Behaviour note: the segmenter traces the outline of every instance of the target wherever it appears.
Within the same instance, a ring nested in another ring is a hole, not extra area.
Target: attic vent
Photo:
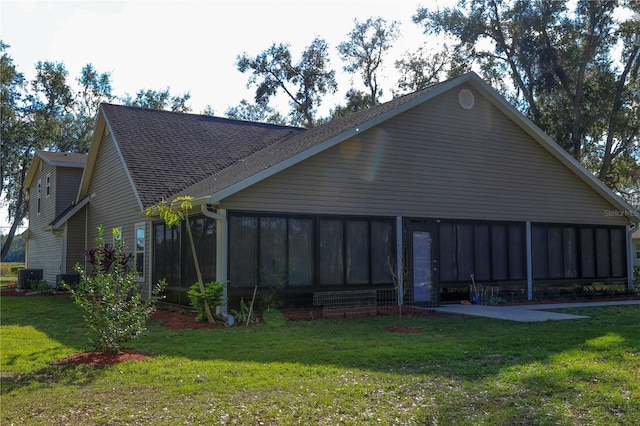
[[[459,103],[462,107],[462,108],[467,110],[471,109],[474,105],[474,96],[472,92],[468,89],[463,89],[459,92],[458,99]]]

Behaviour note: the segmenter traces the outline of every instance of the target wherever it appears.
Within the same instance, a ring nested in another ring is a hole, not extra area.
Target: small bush
[[[225,284],[217,282],[211,282],[206,284],[205,285],[205,295],[203,296],[198,283],[192,285],[187,293],[192,306],[197,310],[196,321],[202,321],[206,320],[205,305],[205,297],[210,308],[214,309],[222,304],[225,286]]]
[[[146,322],[149,316],[155,309],[155,305],[166,283],[162,281],[154,287],[151,297],[147,300],[143,300],[138,290],[137,275],[136,268],[127,266],[130,256],[125,255],[125,245],[118,230],[113,228],[114,244],[113,249],[105,248],[103,234],[103,227],[99,226],[96,241],[96,248],[85,252],[92,267],[92,271],[84,271],[80,265],[76,265],[75,269],[80,275],[79,283],[73,286],[63,283],[66,289],[71,292],[74,301],[86,311],[85,320],[90,329],[95,333],[96,337],[90,339],[96,350],[118,351],[123,344],[140,335],[146,331]]]
[[[32,290],[39,293],[49,293],[53,292],[54,288],[53,286],[49,284],[46,280],[39,280],[35,281],[31,281],[30,283],[31,289]]]

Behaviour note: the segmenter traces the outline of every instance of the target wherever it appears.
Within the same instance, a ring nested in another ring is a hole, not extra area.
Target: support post
[[[396,274],[398,278],[398,305],[401,306],[403,305],[404,287],[404,257],[403,234],[403,222],[401,216],[397,216],[396,219]]]
[[[526,225],[526,262],[527,272],[526,270],[527,278],[527,297],[528,301],[533,300],[533,289],[532,256],[532,231],[531,222],[527,220]]]

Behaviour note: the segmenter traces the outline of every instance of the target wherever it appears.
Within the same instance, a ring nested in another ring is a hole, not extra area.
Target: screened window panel
[[[170,228],[163,222],[155,222],[154,227],[154,282],[165,278],[169,286],[181,286],[180,268],[181,260],[180,233],[177,227]]]
[[[369,282],[369,229],[368,222],[364,221],[351,221],[346,221],[346,274],[347,284],[365,284]]]
[[[388,267],[388,260],[390,257],[395,265],[395,238],[394,233],[395,227],[390,221],[374,221],[371,222],[371,280],[373,284],[392,283],[392,277]]]
[[[335,284],[343,284],[344,279],[343,248],[343,220],[338,220],[325,219],[319,221],[319,274],[320,284],[326,285]]]
[[[549,269],[548,262],[549,257],[548,253],[547,236],[547,228],[542,225],[533,225],[531,228],[531,254],[532,258],[531,260],[533,268],[533,279],[544,279],[549,277],[548,270]]]
[[[515,280],[520,280],[525,279],[526,273],[526,242],[524,225],[508,225],[508,242],[509,250],[508,248],[509,268],[509,278]]]
[[[289,260],[289,284],[293,286],[313,285],[313,269],[314,262],[313,249],[314,241],[313,237],[314,233],[313,219],[306,219],[290,218],[288,222]]]
[[[597,228],[595,230],[595,243],[597,248],[596,253],[596,269],[597,277],[602,278],[611,277],[611,259],[610,250],[609,229]]]
[[[583,278],[594,278],[596,275],[595,245],[594,230],[591,228],[580,228],[580,263]]]
[[[474,273],[474,249],[473,232],[474,226],[471,224],[458,224],[456,232],[457,236],[456,240],[457,248],[458,281],[470,281],[470,275]]]
[[[491,279],[491,250],[489,230],[489,225],[477,224],[474,227],[474,272],[476,280],[482,280],[486,281]]]
[[[282,285],[286,280],[287,268],[288,270],[286,251],[287,238],[286,234],[287,230],[286,218],[278,217],[260,217],[259,221],[260,227],[260,246],[259,251],[260,255],[260,283],[271,286],[276,285]]]
[[[201,215],[189,216],[189,221],[200,268],[205,283],[215,281],[216,277],[215,270],[216,257],[215,252],[216,247],[215,220]],[[182,248],[183,256],[181,268],[182,272],[182,279],[184,286],[190,286],[198,281],[197,274],[190,244],[189,237],[182,238]],[[183,223],[181,227],[181,232],[186,236],[186,228],[187,224]]]
[[[491,226],[491,258],[492,280],[504,280],[508,279],[508,248],[507,229],[505,225],[496,224]]]
[[[229,220],[229,249],[230,263],[229,274],[230,286],[235,287],[252,287],[258,284],[258,217],[236,216],[231,216]]]
[[[610,230],[611,244],[611,273],[612,277],[625,277],[627,274],[626,268],[627,264],[626,257],[626,238],[624,228],[614,228]]]
[[[457,281],[457,267],[456,236],[456,225],[452,223],[446,223],[442,222],[439,227],[440,269],[440,281]]]
[[[563,243],[564,275],[565,278],[578,278],[578,252],[577,229],[573,227],[564,227],[562,231],[563,233]]]
[[[557,226],[551,226],[547,228],[547,246],[548,278],[555,279],[560,279],[564,278],[564,249],[562,228]]]

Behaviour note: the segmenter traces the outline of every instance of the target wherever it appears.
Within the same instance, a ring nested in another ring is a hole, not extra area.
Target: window
[[[37,214],[40,214],[41,212],[41,200],[42,184],[41,179],[38,179],[37,184],[37,199],[36,208]]]
[[[526,261],[525,228],[524,224],[517,223],[460,222],[444,221],[439,224],[440,281],[453,283],[460,282],[468,282],[472,273],[478,281],[497,281],[524,280],[526,276]]]
[[[50,196],[51,192],[51,176],[49,172],[46,176],[45,191],[45,196],[48,198]]]
[[[387,257],[395,257],[395,228],[393,220],[387,219],[313,216],[263,215],[245,213],[233,213],[229,219],[229,271],[230,285],[234,287],[250,287],[261,284],[274,285],[284,281],[288,286],[390,284],[392,279],[387,267]]]
[[[134,225],[135,241],[135,249],[134,253],[135,265],[137,271],[140,278],[144,278],[144,269],[145,247],[145,223],[138,223]]]
[[[640,259],[640,244],[636,244],[636,259]]]
[[[624,227],[614,227],[574,225],[532,224],[532,256],[533,278],[538,279],[614,278],[626,276],[626,256]]]
[[[198,281],[191,252],[189,240],[186,234],[186,223],[170,228],[163,222],[154,222],[153,227],[152,245],[153,260],[153,281],[156,282],[164,278],[170,287],[188,288]],[[204,282],[216,281],[216,220],[202,215],[194,215],[189,217],[197,254],[203,277]]]

